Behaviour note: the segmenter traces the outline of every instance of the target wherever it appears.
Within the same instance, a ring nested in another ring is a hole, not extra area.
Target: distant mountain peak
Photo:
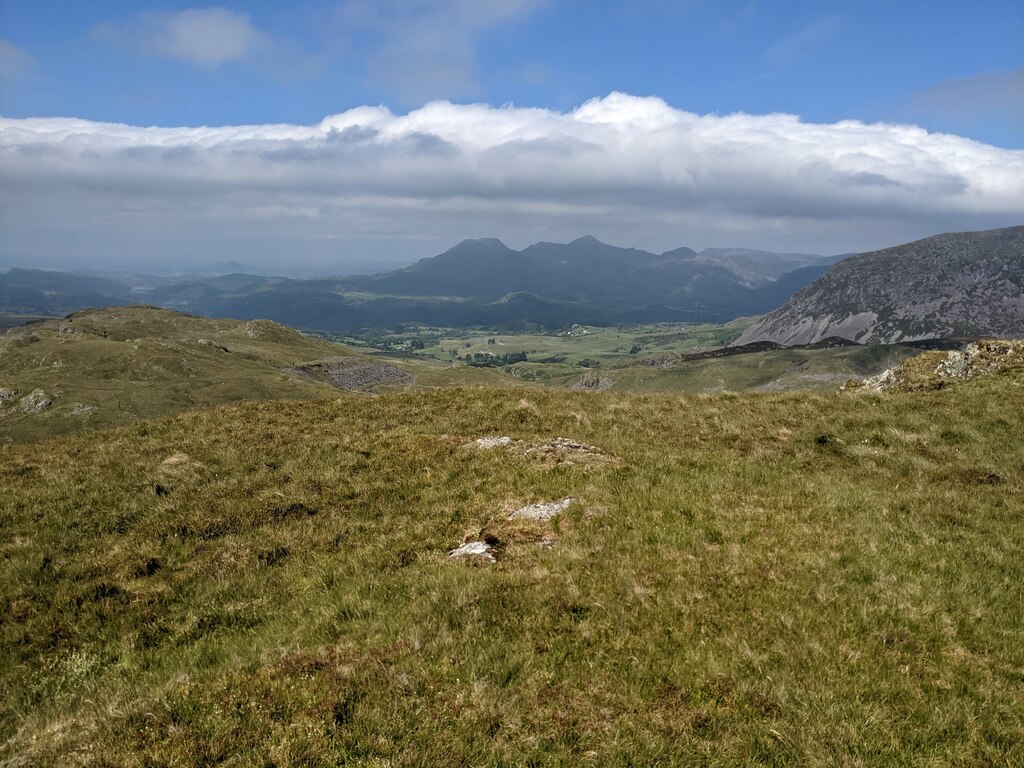
[[[587,234],[570,242],[569,245],[607,245],[600,241],[592,235]]]
[[[480,238],[466,238],[454,247],[459,248],[465,246],[475,245],[500,246],[501,248],[508,249],[508,248],[500,239],[491,237],[484,237]]]
[[[694,250],[685,246],[683,246],[672,250],[663,252],[660,256],[667,258],[692,259],[698,255]]]

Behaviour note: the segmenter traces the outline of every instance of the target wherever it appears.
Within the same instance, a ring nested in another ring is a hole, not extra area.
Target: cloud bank
[[[568,239],[588,232],[612,242],[663,250],[681,245],[741,245],[835,252],[879,247],[942,231],[1024,223],[1024,151],[1008,150],[907,125],[860,123],[811,124],[787,114],[702,116],[672,108],[660,99],[614,93],[566,111],[435,102],[400,116],[382,107],[362,107],[329,117],[314,126],[272,125],[186,128],[148,128],[56,118],[0,119],[0,223],[6,233],[0,260],[49,259],[122,261],[241,259],[327,265],[340,272],[374,263],[397,263],[432,254],[465,237],[498,236],[515,246],[541,239]]]

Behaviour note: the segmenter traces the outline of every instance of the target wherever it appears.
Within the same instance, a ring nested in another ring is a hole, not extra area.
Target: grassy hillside
[[[67,765],[656,765],[1018,765],[1024,763],[1024,521],[1020,500],[1024,484],[1024,378],[1019,368],[936,391],[887,395],[653,395],[476,389],[243,405],[197,411],[87,436],[0,448],[0,687],[0,756],[12,764]],[[524,504],[568,498],[575,502],[552,522],[507,521],[508,513]],[[481,536],[498,549],[495,564],[452,560],[447,550]],[[560,435],[602,449],[601,460],[538,449]],[[485,450],[465,445],[487,434],[522,441]]]
[[[47,320],[17,328],[0,337],[0,388],[18,393],[0,402],[0,439],[36,439],[90,427],[110,426],[182,410],[240,400],[337,396],[339,390],[286,372],[288,366],[324,357],[349,354],[343,347],[320,340],[307,338],[292,330],[267,321],[207,320],[150,307],[135,306],[83,311],[62,319]],[[37,413],[23,411],[19,399],[39,389],[52,404]]]

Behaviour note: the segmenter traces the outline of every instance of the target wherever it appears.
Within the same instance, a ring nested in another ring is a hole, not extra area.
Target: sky
[[[472,237],[497,237],[516,249],[540,240],[565,242],[588,233],[610,243],[661,252],[679,247],[744,247],[831,254],[871,250],[942,232],[1024,224],[1024,4],[1020,0],[844,2],[825,0],[367,0],[199,3],[195,2],[0,0],[0,265],[88,269],[188,269],[231,259],[263,268],[340,274],[401,266]]]

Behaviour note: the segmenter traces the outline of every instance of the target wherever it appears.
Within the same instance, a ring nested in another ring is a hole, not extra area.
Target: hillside
[[[811,343],[834,335],[864,343],[891,343],[904,340],[934,338],[1024,335],[1024,226],[990,231],[946,234],[844,260],[741,335],[734,344],[769,341],[787,345]]]
[[[126,284],[109,278],[48,270],[14,268],[0,272],[0,314],[15,314],[59,315],[89,307],[125,304],[132,302],[132,292]]]
[[[888,395],[675,396],[477,389],[238,405],[193,412],[91,435],[0,448],[0,763],[32,765],[567,765],[1018,765],[1024,763],[1024,645],[1020,643],[1024,576],[1020,435],[1024,430],[1024,390],[1019,371],[1009,369],[944,390]],[[484,554],[457,560],[448,554],[465,542]]]
[[[191,408],[251,399],[287,399],[338,396],[339,388],[299,366],[324,359],[346,358],[363,367],[391,368],[356,356],[342,346],[307,337],[270,321],[209,320],[144,305],[78,312],[60,320],[43,320],[0,333],[0,441],[34,439],[92,427],[110,426]]]

